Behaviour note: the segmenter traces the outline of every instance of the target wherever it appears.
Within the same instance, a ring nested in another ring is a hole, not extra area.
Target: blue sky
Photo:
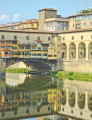
[[[33,19],[38,18],[38,10],[44,8],[48,8],[48,7],[52,8],[56,8],[58,10],[58,14],[62,15],[63,17],[75,14],[77,13],[77,11],[88,8],[92,7],[92,0],[0,0],[0,24],[4,24],[8,22],[12,22],[25,21],[26,17],[28,19],[35,18]]]

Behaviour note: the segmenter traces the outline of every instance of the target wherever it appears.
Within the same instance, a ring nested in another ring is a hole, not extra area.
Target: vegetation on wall
[[[30,72],[30,70],[26,68],[6,68],[6,72],[11,73],[19,73]]]
[[[56,76],[60,79],[66,79],[73,80],[84,81],[88,81],[92,82],[92,74],[84,73],[73,72],[63,71],[58,71],[58,73],[54,76]]]

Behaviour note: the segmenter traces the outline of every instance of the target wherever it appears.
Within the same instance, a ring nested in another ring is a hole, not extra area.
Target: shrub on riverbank
[[[54,76],[56,76],[61,79],[68,79],[73,80],[86,81],[91,81],[92,83],[92,74],[84,73],[72,72],[64,71],[60,71]]]
[[[6,68],[6,72],[11,73],[19,73],[30,72],[30,70],[26,68]]]

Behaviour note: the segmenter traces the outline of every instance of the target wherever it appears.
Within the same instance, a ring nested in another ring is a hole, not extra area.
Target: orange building
[[[17,29],[21,29],[24,30],[22,29],[27,30],[38,30],[39,23],[37,19],[32,19],[30,20],[26,20],[25,22],[21,22],[17,28]]]
[[[0,40],[0,57],[3,58],[12,58],[12,56],[14,49],[18,50],[17,49],[18,40]]]

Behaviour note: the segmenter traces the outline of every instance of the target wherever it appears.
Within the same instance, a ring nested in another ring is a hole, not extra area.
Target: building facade
[[[43,30],[52,31],[56,31],[69,30],[69,20],[58,18],[53,18],[49,19],[46,19],[45,22],[45,29]]]
[[[68,17],[70,20],[69,26],[69,30],[82,29],[92,28],[92,12],[90,13],[82,13],[74,15]]]
[[[44,30],[44,23],[46,19],[51,18],[56,18],[57,16],[57,10],[53,8],[45,8],[43,9],[42,9],[38,11],[39,13],[39,30]]]
[[[30,20],[26,20],[25,22],[21,22],[17,28],[17,29],[24,30],[38,30],[39,24],[39,23],[37,19],[32,19]]]

